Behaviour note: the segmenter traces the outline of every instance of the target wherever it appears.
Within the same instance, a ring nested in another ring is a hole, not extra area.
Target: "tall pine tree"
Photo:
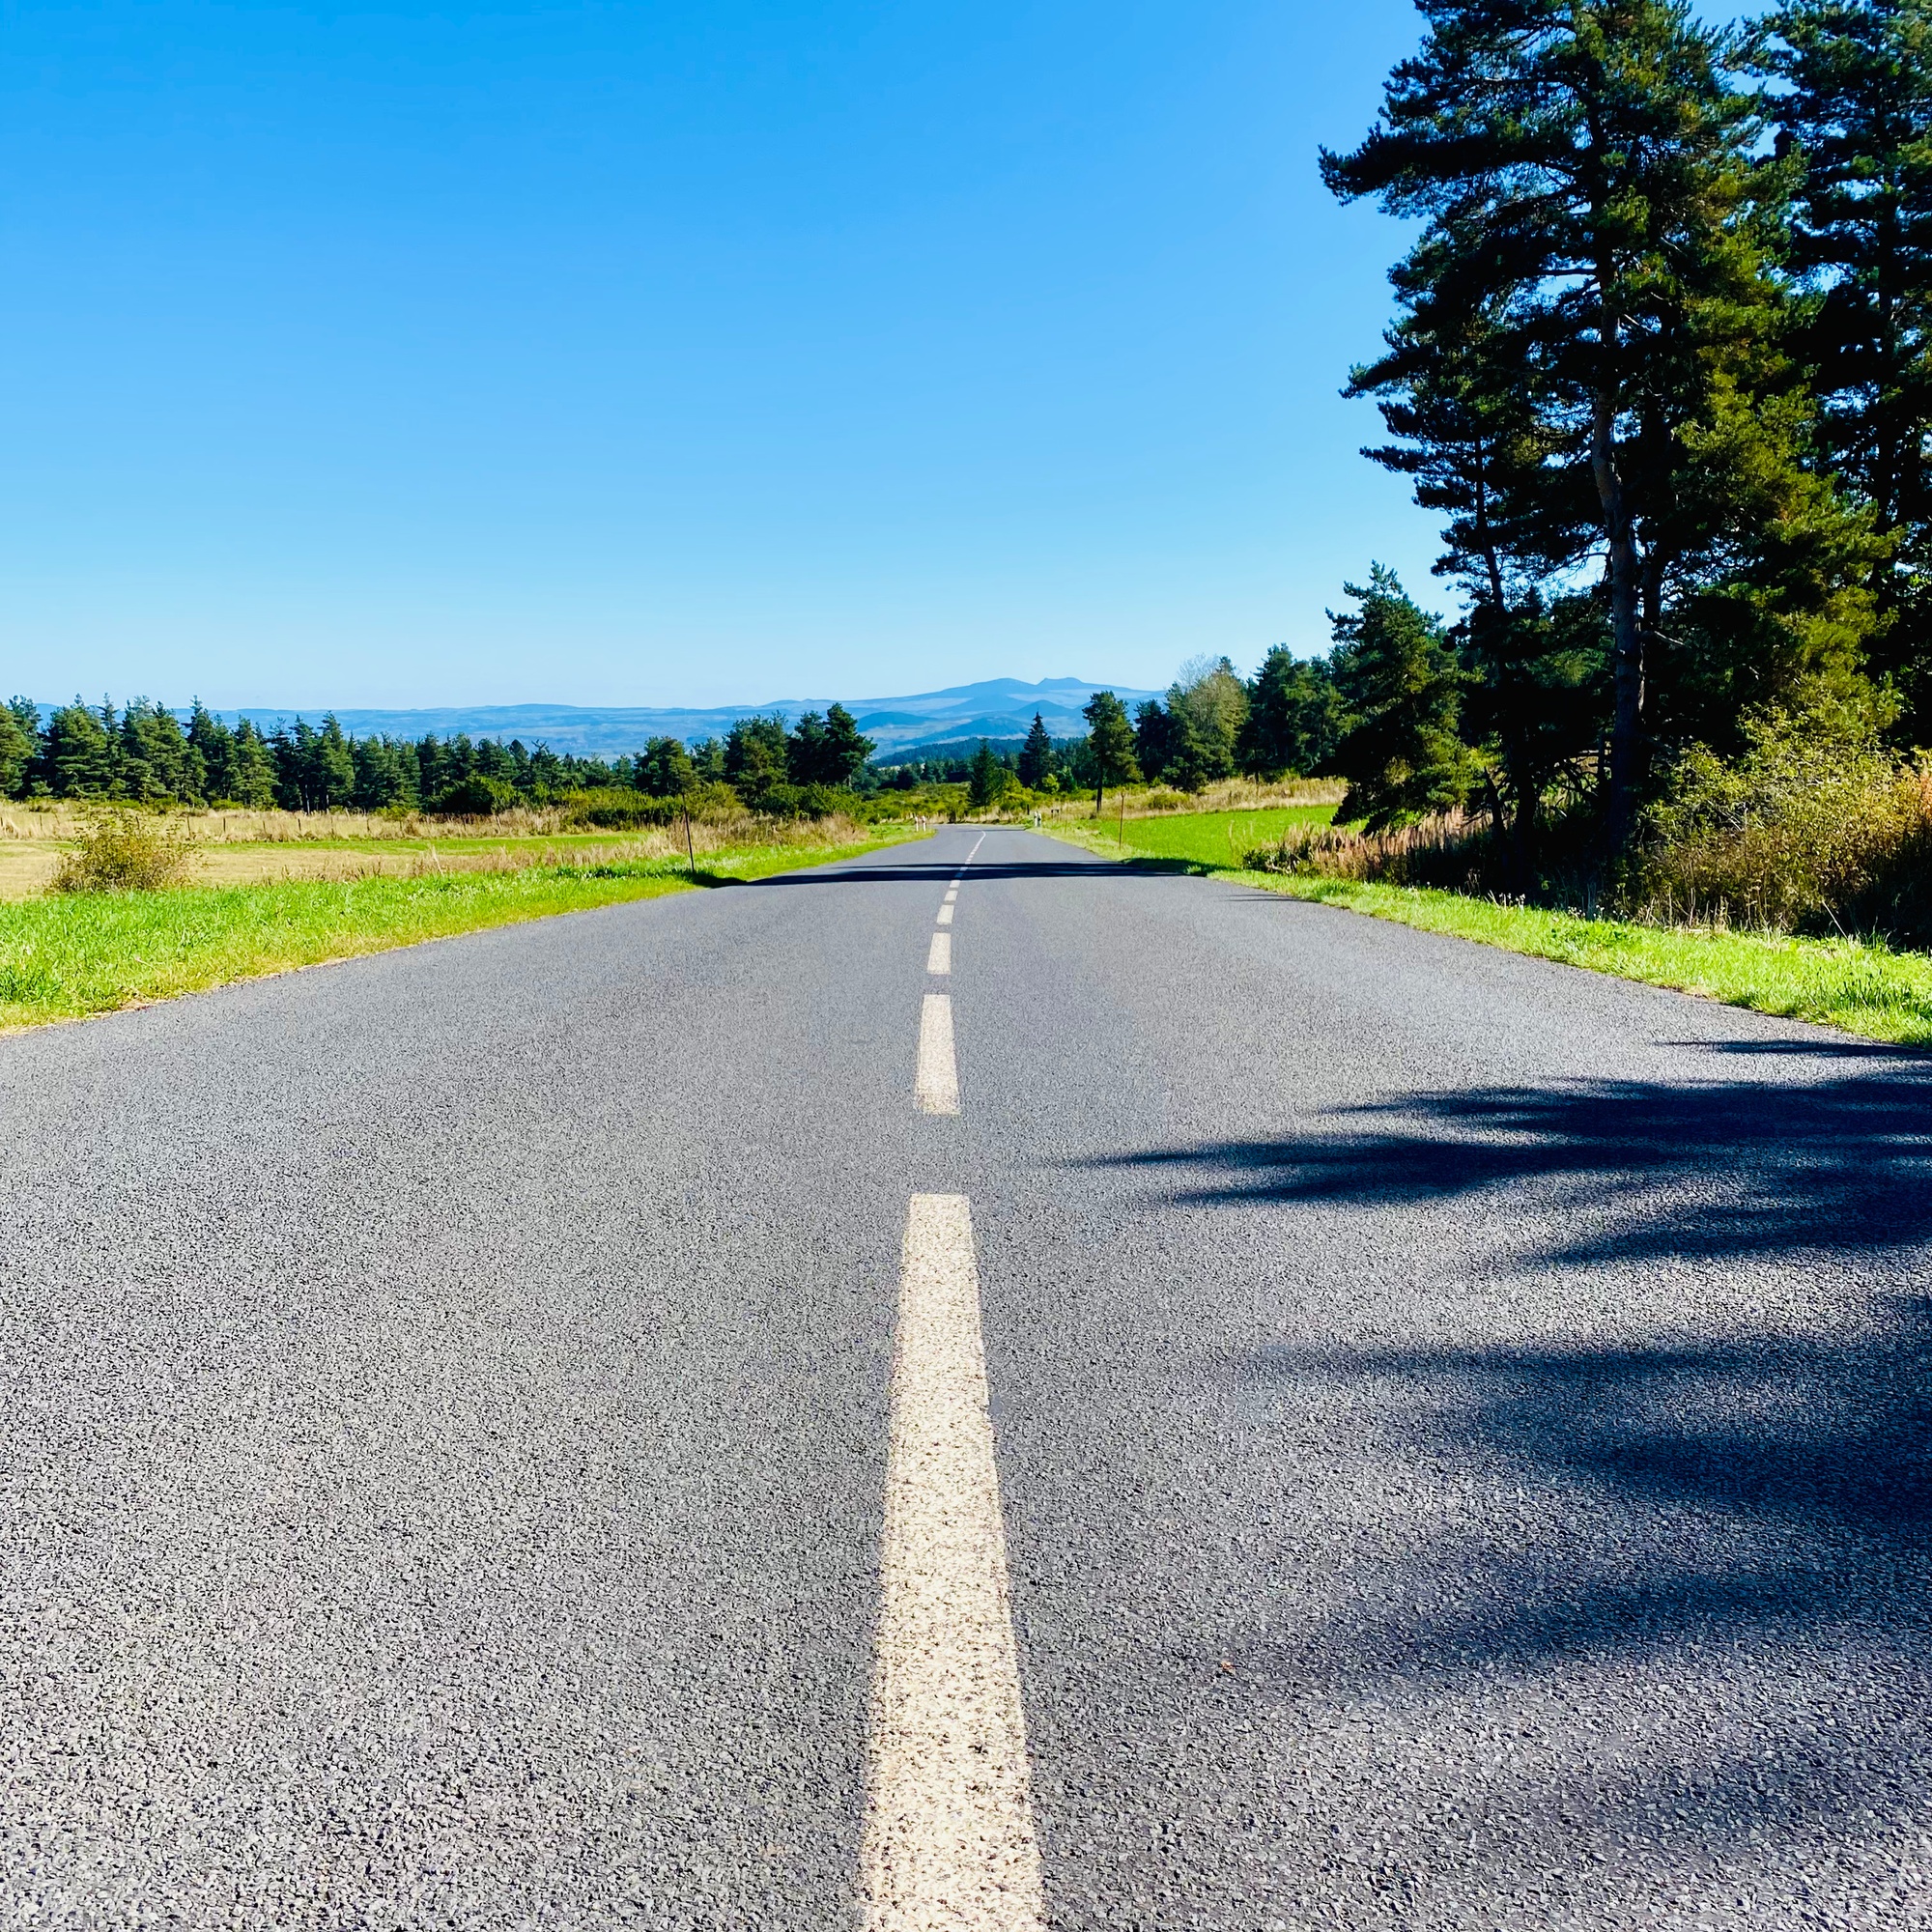
[[[1820,461],[1868,505],[1889,548],[1872,574],[1879,621],[1872,648],[1873,668],[1895,679],[1907,707],[1903,724],[1916,743],[1932,743],[1932,0],[1799,0],[1770,16],[1763,69],[1782,85],[1769,99],[1782,142],[1804,164],[1796,204],[1790,265],[1808,284],[1803,349],[1820,410]]]
[[[1605,805],[1605,847],[1615,853],[1627,839],[1654,729],[1667,614],[1718,566],[1749,581],[1736,609],[1767,623],[1808,624],[1835,594],[1841,553],[1821,537],[1819,581],[1807,582],[1784,552],[1765,563],[1746,554],[1735,498],[1747,478],[1760,498],[1828,524],[1832,513],[1802,474],[1803,411],[1763,402],[1792,376],[1776,352],[1783,302],[1765,255],[1786,172],[1759,160],[1757,107],[1731,80],[1739,43],[1697,23],[1679,0],[1422,0],[1429,32],[1420,52],[1394,70],[1378,124],[1351,155],[1322,154],[1323,179],[1344,199],[1375,195],[1391,213],[1425,223],[1415,246],[1390,276],[1404,308],[1383,362],[1357,374],[1355,387],[1386,396],[1398,445],[1378,456],[1416,474],[1420,498],[1450,513],[1448,565],[1499,626],[1533,607],[1526,592],[1569,581],[1593,558],[1604,568],[1610,652],[1610,751]],[[1843,646],[1837,608],[1819,647]]]

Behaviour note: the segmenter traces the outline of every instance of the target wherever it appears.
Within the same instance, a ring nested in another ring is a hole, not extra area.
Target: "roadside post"
[[[687,852],[690,876],[696,881],[695,851],[693,840],[688,792],[681,795],[681,799],[687,841]]]

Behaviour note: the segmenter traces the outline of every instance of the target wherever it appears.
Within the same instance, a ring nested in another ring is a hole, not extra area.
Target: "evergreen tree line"
[[[689,747],[669,737],[652,738],[641,754],[608,761],[485,738],[350,736],[331,712],[316,726],[299,718],[266,731],[246,717],[231,725],[196,701],[185,724],[170,710],[146,699],[91,707],[79,699],[43,715],[32,701],[15,696],[0,713],[0,796],[321,811],[421,809],[455,815],[483,815],[522,803],[548,805],[592,789],[632,788],[660,800],[728,783],[752,809],[797,810],[802,792],[851,785],[873,749],[842,706],[805,715],[788,728],[781,717],[738,720],[726,737]]]
[[[1183,778],[1232,760],[1343,770],[1352,816],[1387,823],[1454,803],[1481,808],[1528,884],[1555,808],[1602,862],[1615,861],[1693,747],[1735,756],[1772,716],[1834,720],[1903,749],[1932,743],[1932,0],[1798,0],[1745,27],[1712,28],[1677,0],[1421,0],[1423,44],[1391,72],[1378,123],[1354,151],[1320,157],[1328,187],[1414,223],[1414,242],[1390,272],[1398,308],[1379,355],[1354,370],[1347,392],[1378,402],[1388,439],[1364,454],[1412,481],[1416,502],[1444,519],[1437,572],[1461,593],[1457,620],[1439,625],[1378,570],[1336,626],[1337,653],[1324,668],[1283,665],[1247,685],[1249,740],[1227,728],[1236,679],[1197,681],[1139,723],[1140,755]]]

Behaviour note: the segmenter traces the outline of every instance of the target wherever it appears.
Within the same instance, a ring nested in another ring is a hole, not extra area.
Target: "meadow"
[[[1119,848],[1122,838],[1130,852],[1151,858],[1183,861],[1215,869],[1239,868],[1247,852],[1278,843],[1291,828],[1331,824],[1335,810],[1334,803],[1312,803],[1258,810],[1234,810],[1149,816],[1128,815],[1109,821],[1107,813],[1085,828],[1096,838],[1095,849]]]
[[[493,868],[177,888],[164,891],[50,895],[0,904],[0,1031],[135,1007],[219,985],[488,927],[746,880],[873,850],[907,835],[896,830],[868,837],[748,844],[705,852],[694,877],[684,857],[666,854],[546,859],[539,863],[496,863]]]

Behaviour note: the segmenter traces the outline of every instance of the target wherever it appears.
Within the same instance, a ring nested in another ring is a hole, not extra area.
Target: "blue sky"
[[[1325,645],[1324,609],[1378,557],[1431,592],[1432,525],[1357,450],[1378,425],[1336,391],[1384,322],[1396,225],[1325,197],[1314,153],[1359,138],[1418,17],[1396,0],[843,4],[316,9],[63,3],[9,6],[0,63],[0,231],[9,270],[0,318],[0,684],[46,698],[79,690],[235,704],[734,703],[802,694],[882,695],[998,675],[1079,675],[1158,686],[1190,655]]]

